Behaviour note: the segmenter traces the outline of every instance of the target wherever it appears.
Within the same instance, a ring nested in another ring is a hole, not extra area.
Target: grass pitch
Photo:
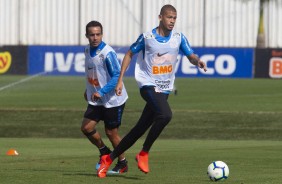
[[[96,150],[90,146],[86,139],[68,139],[64,138],[56,139],[44,138],[38,139],[24,138],[18,139],[0,138],[0,144],[1,148],[0,161],[1,162],[0,173],[1,183],[28,184],[46,184],[63,183],[72,184],[83,183],[88,184],[121,183],[125,184],[138,183],[154,184],[159,183],[169,184],[174,183],[187,183],[200,184],[211,183],[206,173],[208,165],[214,160],[222,160],[226,162],[230,169],[230,176],[224,183],[237,184],[277,184],[281,182],[282,162],[281,154],[282,148],[282,142],[278,141],[225,141],[217,140],[213,141],[209,140],[170,140],[158,139],[150,153],[150,166],[151,172],[144,174],[138,170],[134,157],[141,147],[143,140],[139,141],[125,153],[129,162],[129,172],[125,174],[112,176],[102,179],[96,177],[94,168],[97,161],[98,155]],[[2,152],[12,146],[17,148],[20,156],[5,156]]]
[[[0,124],[0,184],[11,183],[15,184],[28,183],[118,183],[194,183],[211,183],[206,175],[207,166],[214,160],[221,160],[226,162],[230,169],[230,177],[225,183],[248,184],[276,184],[281,182],[281,170],[282,159],[281,155],[282,125],[282,86],[280,80],[260,79],[209,79],[177,78],[176,83],[178,95],[171,94],[169,99],[173,113],[173,119],[153,146],[150,156],[150,173],[146,175],[139,171],[134,160],[134,156],[141,148],[144,137],[126,152],[129,163],[129,173],[118,176],[110,176],[104,179],[100,179],[95,176],[94,166],[98,158],[98,152],[86,139],[80,132],[80,125],[86,105],[83,96],[85,86],[84,77],[38,77],[18,83],[24,76],[0,76]],[[120,131],[123,136],[137,121],[141,113],[144,103],[139,94],[136,83],[133,78],[125,78],[125,83],[129,96],[125,109],[122,126]],[[4,155],[9,148],[15,148],[21,155],[13,157]],[[97,128],[103,133],[103,124]]]
[[[173,114],[172,120],[163,132],[160,138],[195,139],[264,140],[282,140],[282,86],[280,80],[260,79],[198,79],[177,78],[176,85],[178,91],[178,95],[171,94],[169,99]],[[85,87],[84,77],[38,77],[33,79],[5,89],[0,92],[0,137],[46,137],[44,138],[56,137],[81,138],[80,125],[83,115],[87,105],[83,98],[83,94]],[[123,135],[136,123],[144,106],[144,101],[141,99],[137,85],[133,78],[126,78],[124,81],[129,95],[129,99],[126,104],[122,125],[120,130]],[[22,76],[1,76],[0,81],[0,88],[23,78]]]

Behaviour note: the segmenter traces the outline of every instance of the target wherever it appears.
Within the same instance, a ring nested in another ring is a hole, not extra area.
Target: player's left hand
[[[93,101],[99,101],[97,100],[101,99],[101,95],[97,92],[96,92],[92,94],[91,99]]]
[[[117,85],[115,89],[116,94],[117,96],[121,96],[122,95],[122,91],[123,83],[119,81],[118,81]]]
[[[207,69],[205,62],[204,62],[200,60],[198,62],[198,67],[202,69],[203,69],[206,73]]]

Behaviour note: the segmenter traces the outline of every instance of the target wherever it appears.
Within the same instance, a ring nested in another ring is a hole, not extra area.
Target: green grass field
[[[95,176],[94,166],[98,158],[98,152],[82,135],[80,131],[80,124],[86,105],[83,99],[83,95],[85,82],[83,77],[38,77],[15,84],[26,76],[0,76],[0,184],[11,183],[15,184],[26,183],[122,183],[145,183],[149,184],[162,183],[188,183],[197,184],[210,182],[206,175],[206,170],[209,163],[215,160],[224,160],[230,167],[230,178],[224,183],[245,184],[274,184],[281,183],[282,159],[281,153],[282,149],[282,86],[280,80],[260,79],[218,79],[180,78],[176,80],[178,95],[170,95],[169,99],[173,113],[173,119],[153,146],[150,156],[150,173],[146,175],[140,172],[137,168],[134,159],[135,154],[140,150],[144,137],[126,152],[130,169],[127,174],[118,176],[110,176],[104,179],[100,179]],[[120,131],[123,136],[136,122],[141,113],[144,103],[139,94],[134,78],[125,78],[125,84],[130,97],[126,105],[122,126]],[[4,155],[9,148],[15,148],[21,155],[13,157]],[[97,128],[103,132],[103,124]]]

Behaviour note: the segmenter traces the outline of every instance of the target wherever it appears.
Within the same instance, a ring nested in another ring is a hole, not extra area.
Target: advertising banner
[[[84,74],[84,55],[83,51],[84,47],[80,46],[29,46],[28,69],[28,74],[32,75],[36,74],[55,75],[80,75]]]
[[[177,71],[176,75],[182,77],[198,77],[221,78],[252,78],[253,76],[252,72],[253,64],[253,57],[254,49],[250,48],[193,48],[195,54],[199,56],[201,60],[205,62],[207,66],[207,72],[205,72],[190,63],[186,56],[180,56],[180,65]]]
[[[180,53],[178,56],[178,63],[176,66],[176,76],[181,77],[186,77],[231,78],[252,78],[253,56],[253,49],[249,48],[194,48],[195,53],[199,55],[200,59],[206,63],[208,68],[208,72],[204,72],[191,64],[185,56]],[[31,75],[40,73],[44,73],[46,75],[84,75],[84,46],[29,46],[29,69],[28,73]],[[120,62],[121,62],[129,47],[113,47],[117,53],[117,56]],[[134,76],[135,63],[137,54],[136,53],[126,73],[126,76]]]
[[[0,47],[0,75],[8,74],[19,75],[27,74],[27,46],[2,46],[4,47]]]
[[[282,78],[282,49],[256,49],[255,52],[255,78]]]

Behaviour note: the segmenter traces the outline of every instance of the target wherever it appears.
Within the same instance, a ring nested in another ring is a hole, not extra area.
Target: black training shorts
[[[84,114],[84,118],[90,119],[95,121],[98,122],[101,120],[104,121],[105,127],[108,129],[112,129],[117,128],[121,125],[121,121],[123,112],[125,105],[125,103],[120,106],[110,108],[106,108],[103,106],[98,106],[88,105],[87,109]]]

